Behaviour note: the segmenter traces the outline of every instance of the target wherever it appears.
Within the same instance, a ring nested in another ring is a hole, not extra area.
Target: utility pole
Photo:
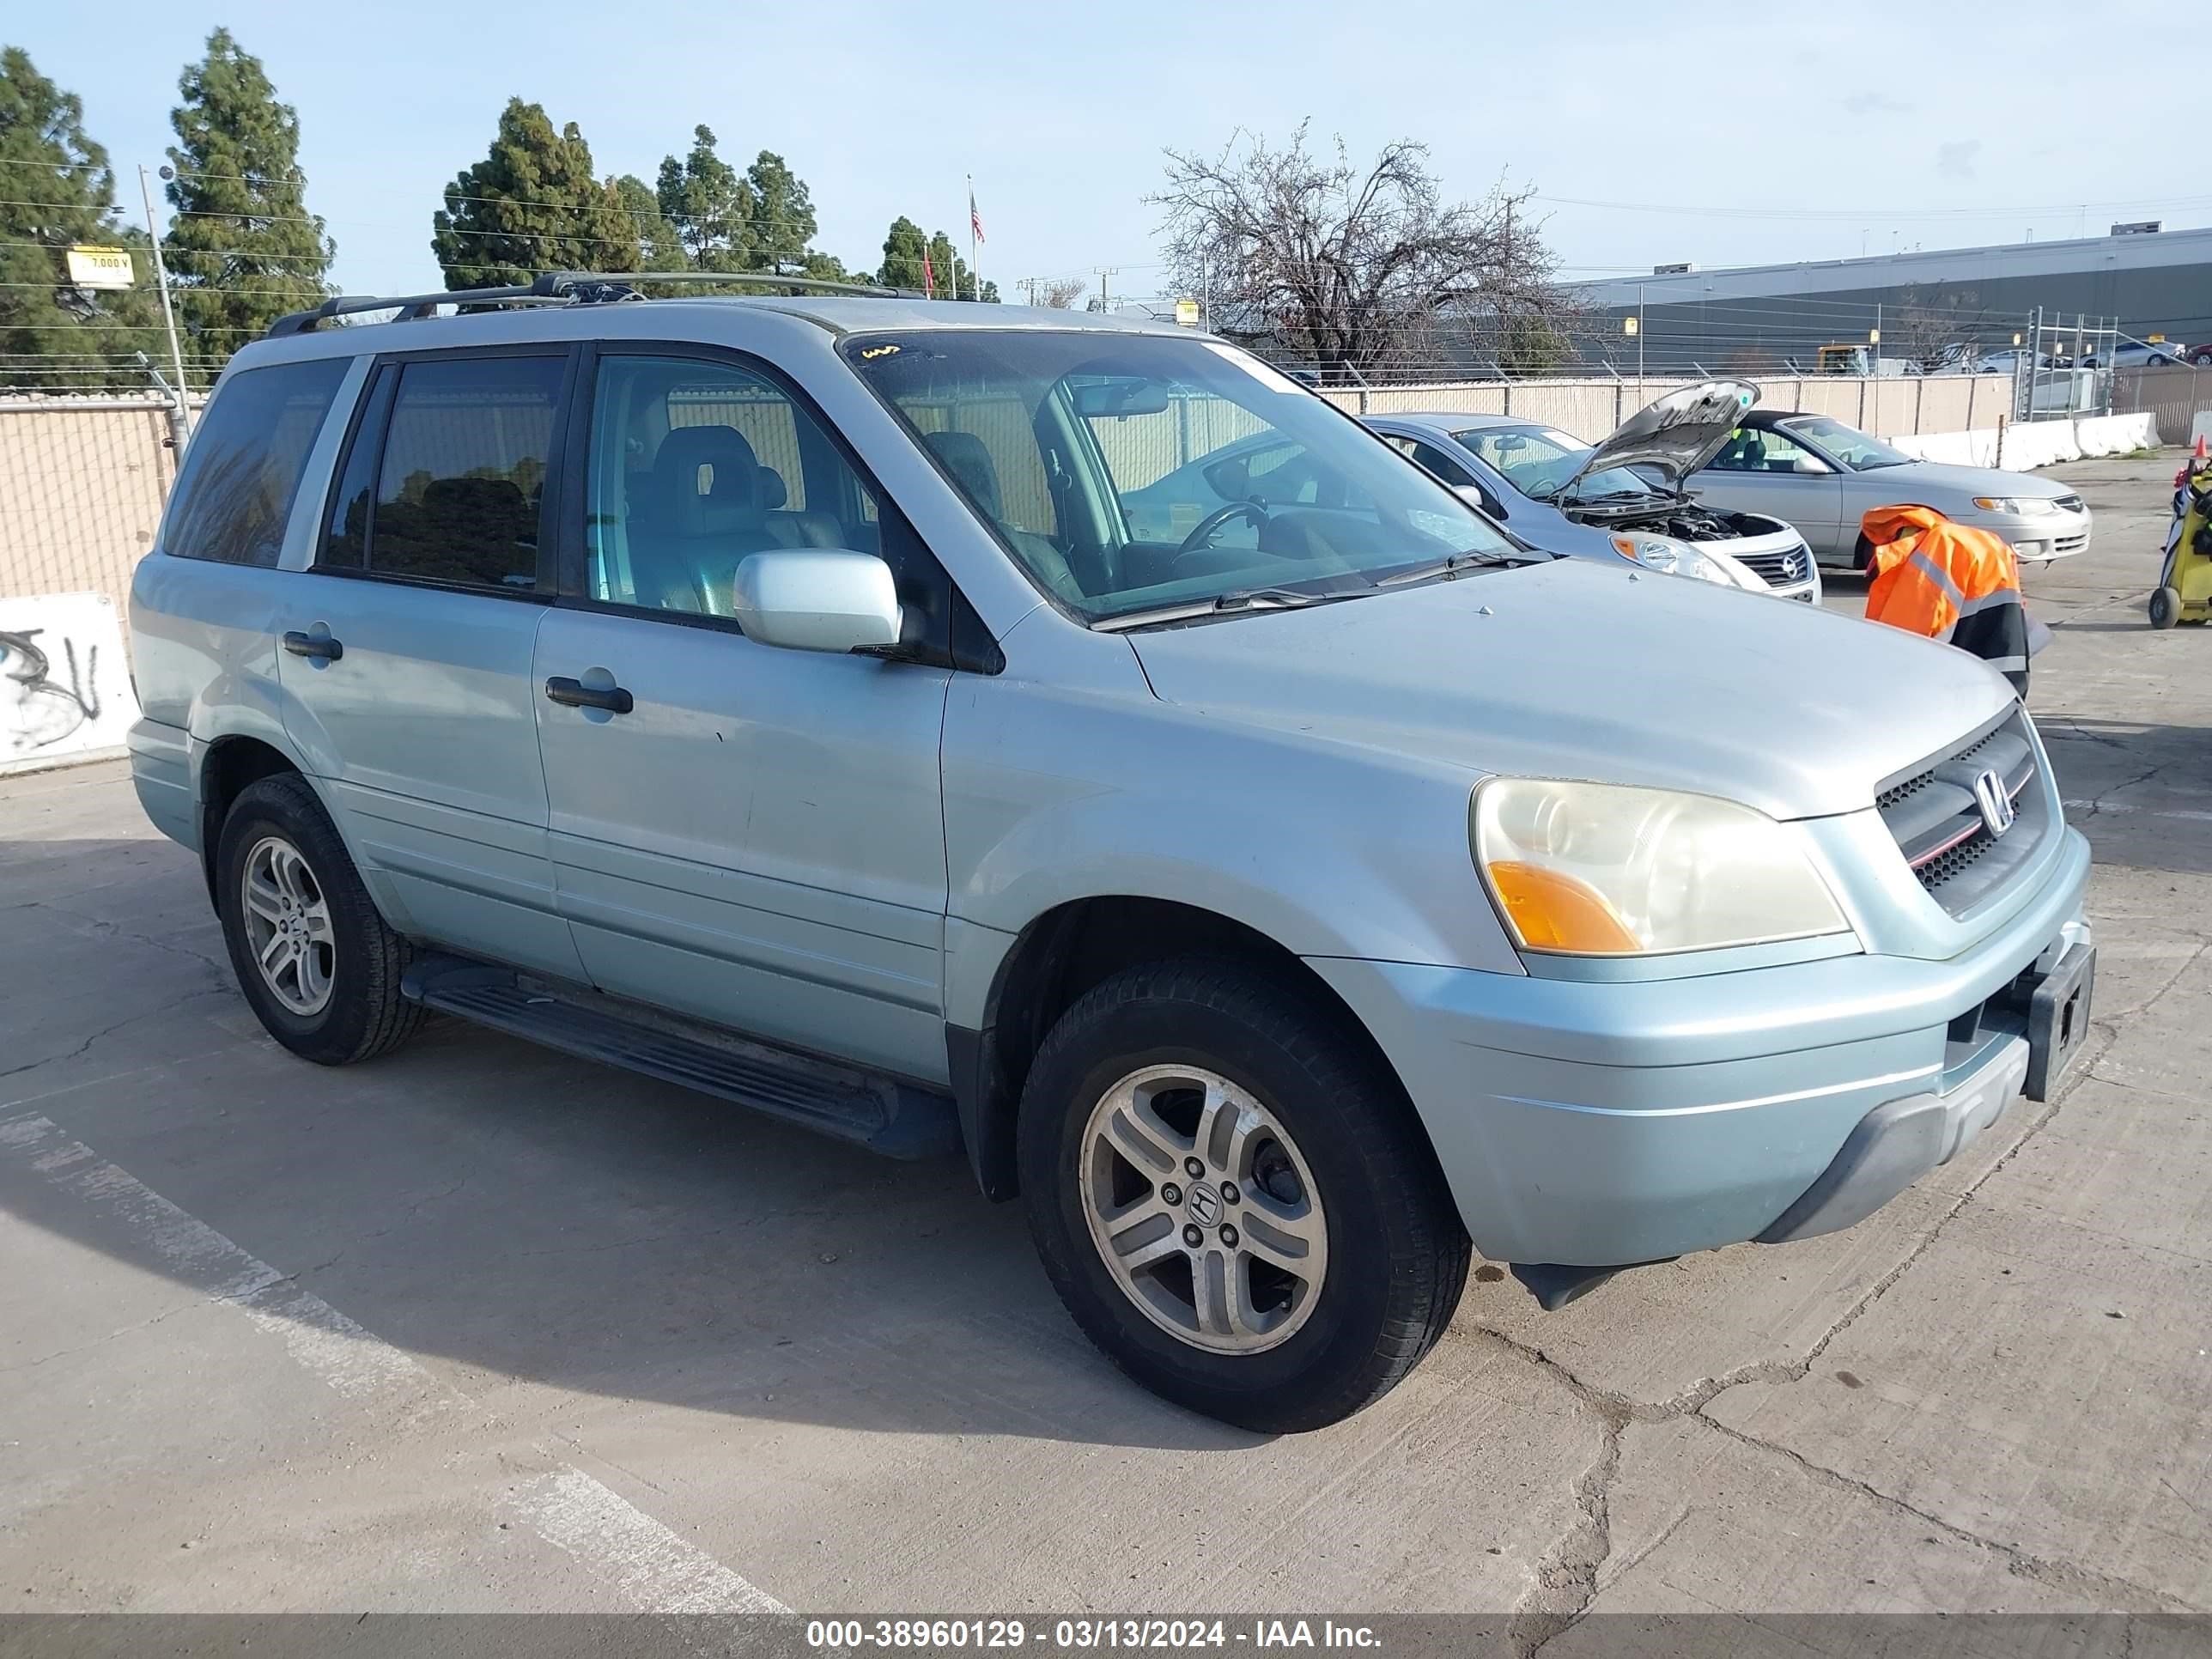
[[[149,234],[175,380],[177,442],[179,459],[189,441],[191,423],[184,368],[159,234],[155,232],[148,169],[143,164],[138,167]],[[162,171],[167,177],[171,171],[165,167]]]
[[[1119,267],[1094,267],[1094,274],[1099,278],[1099,309],[1103,312],[1109,309],[1108,279],[1112,276],[1119,273]]]

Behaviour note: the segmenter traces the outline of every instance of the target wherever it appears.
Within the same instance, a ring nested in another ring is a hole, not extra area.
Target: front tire
[[[2181,602],[2179,594],[2174,587],[2167,586],[2154,589],[2148,600],[2148,611],[2150,625],[2154,629],[2168,629],[2175,626],[2180,617]]]
[[[400,994],[400,983],[410,954],[408,943],[384,923],[319,799],[303,777],[290,773],[258,780],[241,792],[225,817],[216,848],[216,897],[228,951],[242,991],[268,1033],[292,1052],[322,1065],[343,1065],[373,1057],[397,1046],[420,1028],[425,1010]]]
[[[1370,1405],[1408,1374],[1442,1334],[1462,1291],[1471,1247],[1426,1139],[1396,1080],[1336,1009],[1316,995],[1236,963],[1194,959],[1131,968],[1092,989],[1061,1015],[1037,1054],[1024,1091],[1018,1135],[1021,1182],[1034,1238],[1050,1279],[1077,1323],[1123,1370],[1158,1395],[1223,1421],[1269,1434],[1321,1428]]]

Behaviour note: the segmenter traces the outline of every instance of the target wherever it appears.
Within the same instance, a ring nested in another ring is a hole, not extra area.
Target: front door
[[[746,639],[729,613],[735,566],[750,552],[811,545],[884,553],[907,588],[926,552],[884,521],[877,493],[808,408],[766,373],[732,360],[610,353],[592,371],[580,563],[538,638],[534,678],[559,902],[592,981],[601,988],[787,1044],[937,1083],[946,1079],[940,963],[947,894],[939,751],[950,670],[918,664],[769,647]]]
[[[555,580],[550,552],[541,566],[543,499],[562,411],[568,352],[558,347],[549,354],[435,355],[385,363],[376,370],[343,463],[313,569],[287,584],[279,659],[288,730],[309,770],[318,775],[368,880],[382,883],[406,915],[394,921],[439,944],[556,974],[581,975],[568,930],[553,908],[546,793],[538,739],[532,653]]]
[[[1708,465],[1686,481],[1690,489],[1717,508],[1757,514],[1783,520],[1796,528],[1818,558],[1830,561],[1851,556],[1857,534],[1857,523],[1843,524],[1843,481],[1833,467],[1776,428],[1747,427],[1739,429]]]

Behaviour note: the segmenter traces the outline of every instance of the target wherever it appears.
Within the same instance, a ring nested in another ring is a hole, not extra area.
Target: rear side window
[[[423,360],[381,371],[332,509],[323,563],[386,576],[508,591],[537,587],[540,520],[566,360],[561,357],[504,356]]]
[[[337,357],[246,369],[228,376],[190,440],[163,544],[167,552],[179,556],[274,568],[279,560],[286,526],[311,451],[351,360]]]

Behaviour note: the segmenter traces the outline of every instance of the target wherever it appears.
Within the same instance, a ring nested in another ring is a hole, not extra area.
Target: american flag
[[[923,272],[925,279],[925,293],[927,297],[933,297],[934,282],[933,266],[928,252],[925,250],[922,259]]]
[[[976,206],[971,182],[969,186],[971,232],[975,240],[979,243],[987,240]]]

